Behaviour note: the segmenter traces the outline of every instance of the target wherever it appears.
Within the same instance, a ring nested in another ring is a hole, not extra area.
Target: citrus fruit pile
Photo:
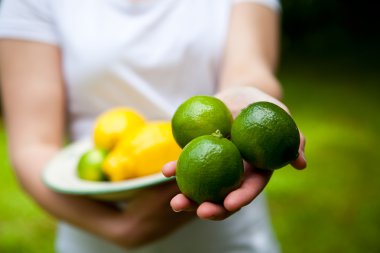
[[[181,192],[191,199],[198,203],[208,201],[221,204],[227,194],[238,187],[241,183],[244,171],[243,159],[259,169],[273,170],[281,168],[297,158],[300,141],[298,128],[290,115],[280,107],[270,102],[254,102],[240,112],[234,120],[226,105],[220,100],[211,96],[195,96],[190,98],[178,107],[172,119],[172,129],[175,140],[183,149],[178,159],[176,173],[176,181]]]
[[[160,172],[163,165],[168,162],[177,159],[181,151],[181,149],[173,139],[170,121],[147,121],[141,115],[131,108],[122,107],[111,109],[99,115],[94,124],[93,139],[94,147],[83,154],[81,156],[77,165],[77,175],[82,179],[96,181],[118,181],[147,175]]]

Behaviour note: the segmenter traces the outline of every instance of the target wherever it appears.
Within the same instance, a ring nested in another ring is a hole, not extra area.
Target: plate
[[[49,162],[43,171],[42,179],[45,184],[54,191],[69,194],[80,195],[84,195],[103,200],[118,200],[130,197],[143,188],[166,182],[173,179],[164,177],[161,172],[147,176],[116,182],[99,182],[84,180],[79,178],[76,173],[77,164],[82,154],[94,146],[91,140],[83,140],[69,145],[64,148],[55,156]]]

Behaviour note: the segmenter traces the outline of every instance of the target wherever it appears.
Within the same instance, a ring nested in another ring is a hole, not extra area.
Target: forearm
[[[59,49],[55,46],[33,42],[8,40],[0,42],[0,65],[3,100],[10,155],[15,172],[21,184],[28,194],[44,209],[57,219],[65,221],[82,229],[126,248],[140,246],[167,235],[190,219],[187,217],[175,215],[169,207],[170,198],[178,189],[169,187],[165,193],[161,188],[143,196],[141,194],[132,199],[128,199],[127,209],[119,209],[111,203],[100,202],[90,198],[56,193],[45,186],[40,178],[43,169],[51,158],[61,149],[65,130],[66,96],[60,63],[62,62]]]
[[[59,151],[63,143],[65,123],[65,94],[60,64],[61,60],[58,48],[46,44],[22,41],[6,40],[8,41],[0,41],[0,65],[2,89],[2,98],[10,156],[14,170],[20,183],[28,194],[47,211],[57,219],[66,221],[88,231],[110,240],[117,240],[120,231],[129,231],[122,226],[128,226],[128,222],[120,222],[120,213],[116,210],[105,204],[88,199],[55,193],[47,188],[41,180],[41,174],[48,161]]]
[[[20,182],[27,193],[45,210],[57,219],[66,222],[86,231],[105,239],[127,249],[139,247],[150,243],[171,233],[192,219],[194,216],[186,213],[177,213],[173,212],[169,205],[170,198],[178,191],[175,182],[169,185],[157,186],[157,188],[151,189],[141,192],[133,199],[129,199],[126,208],[122,209],[112,202],[105,202],[99,201],[85,197],[56,193],[45,186],[41,179],[41,174],[43,169],[47,163],[59,150],[57,146],[50,145],[33,145],[33,148],[20,148],[16,153],[13,149],[13,166]]]
[[[19,181],[25,190],[44,210],[57,219],[67,222],[87,231],[109,240],[114,241],[120,236],[122,230],[125,234],[127,229],[120,225],[127,226],[127,222],[121,223],[121,212],[111,205],[96,201],[83,197],[79,197],[57,193],[51,190],[44,185],[41,179],[41,173],[46,164],[58,151],[58,147],[50,146],[39,146],[37,145],[32,148],[19,148],[17,152],[13,152],[13,166]]]
[[[260,68],[253,65],[248,65],[243,68],[239,69],[232,69],[226,70],[220,82],[219,87],[219,92],[225,92],[226,90],[235,89],[241,87],[249,87],[256,88],[281,101],[283,94],[282,88],[275,75],[268,67],[264,65],[260,66]]]
[[[280,85],[275,76],[275,72],[278,60],[279,22],[279,17],[278,13],[265,7],[259,5],[247,3],[235,5],[232,11],[223,64],[219,86],[219,91],[242,86],[254,87],[278,99],[282,99],[282,90]]]

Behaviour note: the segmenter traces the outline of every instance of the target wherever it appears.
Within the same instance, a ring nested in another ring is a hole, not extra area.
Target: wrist
[[[256,68],[255,70],[245,71],[230,71],[223,76],[219,88],[219,92],[223,92],[228,89],[237,89],[241,88],[245,89],[247,87],[257,89],[276,99],[281,100],[283,96],[283,91],[281,86],[279,82],[272,72],[266,69],[262,69]]]
[[[216,94],[214,95],[222,100],[227,106],[235,118],[238,115],[242,109],[248,106],[249,104],[260,101],[267,101],[276,104],[284,109],[288,111],[287,107],[277,99],[269,94],[256,87],[252,86],[243,86],[245,85],[240,86],[234,85],[236,86],[230,86],[225,88]]]

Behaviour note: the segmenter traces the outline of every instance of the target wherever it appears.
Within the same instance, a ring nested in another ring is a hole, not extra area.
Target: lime
[[[213,133],[218,129],[225,138],[229,136],[233,119],[231,113],[225,104],[220,100],[211,96],[204,96],[200,95],[198,96],[193,96],[180,105],[173,116],[172,121],[172,127],[173,135],[176,141],[182,148],[189,142],[196,137],[204,135],[209,135]]]
[[[295,122],[287,112],[275,104],[268,102],[256,102],[243,109],[233,122],[231,133],[231,139],[240,151],[244,159],[253,165],[258,168],[272,170],[280,168],[286,165],[297,158],[300,141],[299,132]]]
[[[216,203],[221,203],[227,194],[236,188],[240,185],[244,170],[242,158],[239,151],[233,143],[220,135],[205,135],[193,139],[183,150],[177,162],[176,178],[178,186],[182,193],[191,199],[198,203],[209,201]]]
[[[104,173],[103,174],[102,164],[106,157],[107,153],[105,150],[97,148],[93,148],[83,153],[83,154],[80,158],[77,167],[77,173],[78,177],[85,180],[96,181],[102,181],[106,179]]]

